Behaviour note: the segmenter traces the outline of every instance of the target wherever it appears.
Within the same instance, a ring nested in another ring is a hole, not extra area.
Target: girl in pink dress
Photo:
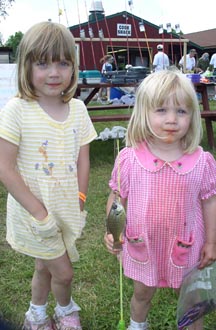
[[[119,187],[118,174],[120,169],[120,194],[122,203],[127,210],[127,222],[124,235],[123,254],[123,262],[124,274],[134,281],[134,291],[131,301],[131,320],[128,330],[140,329],[144,330],[148,329],[147,318],[153,296],[157,288],[167,287],[176,289],[180,288],[185,271],[199,263],[200,269],[210,265],[216,258],[216,163],[213,157],[209,152],[205,152],[199,145],[202,134],[202,127],[199,106],[194,88],[190,80],[178,71],[169,71],[164,70],[150,75],[141,83],[137,91],[135,107],[128,126],[126,138],[126,147],[120,152],[115,164],[109,184],[111,191],[107,205],[108,213]],[[114,254],[118,254],[119,250],[113,250],[113,235],[105,233],[105,243],[109,251]],[[187,329],[190,330],[203,330],[203,320],[198,320]]]

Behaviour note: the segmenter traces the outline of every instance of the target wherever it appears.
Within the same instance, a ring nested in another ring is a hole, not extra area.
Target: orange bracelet
[[[80,192],[79,193],[79,199],[82,200],[85,204],[86,200],[86,195],[84,193]]]

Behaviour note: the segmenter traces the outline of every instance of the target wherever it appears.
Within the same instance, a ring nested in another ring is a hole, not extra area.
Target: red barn
[[[157,52],[157,44],[163,44],[165,53],[168,55],[172,64],[177,64],[182,55],[187,52],[187,46],[188,40],[182,38],[180,33],[175,32],[166,30],[128,12],[124,11],[108,16],[104,16],[103,8],[96,8],[96,10],[90,10],[89,20],[69,28],[76,40],[77,50],[80,70],[101,70],[100,59],[106,54],[113,54],[117,70],[125,69],[125,64],[130,64],[134,66],[140,66],[151,67],[154,54]],[[198,48],[200,47],[190,42],[191,46]],[[101,3],[99,1],[95,3]]]

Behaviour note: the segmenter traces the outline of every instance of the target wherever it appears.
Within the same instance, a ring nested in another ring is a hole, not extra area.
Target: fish
[[[108,215],[106,219],[106,222],[107,232],[113,235],[114,240],[113,245],[113,249],[115,249],[122,250],[123,238],[123,234],[126,222],[126,214],[125,209],[121,203],[121,202],[116,199],[115,199],[112,204],[111,208]]]

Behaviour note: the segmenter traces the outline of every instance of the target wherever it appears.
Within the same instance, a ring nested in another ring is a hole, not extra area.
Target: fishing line
[[[126,40],[127,46],[127,64],[130,64],[130,60],[129,47],[129,40],[128,33],[126,33],[126,38],[127,42]],[[127,25],[127,19],[128,21],[127,12],[127,7],[126,0],[125,1],[125,25]]]
[[[172,31],[170,35],[171,35],[171,52],[172,64],[174,64],[174,59],[173,46],[173,41],[172,40],[173,38]]]
[[[161,33],[162,37],[161,35],[162,40],[161,42],[163,47],[162,51],[164,54],[164,44],[165,46],[164,39],[164,25],[162,22],[162,24],[159,25],[159,36]],[[164,8],[163,1],[161,1],[163,0],[159,1],[161,9],[160,21],[161,20],[163,22],[165,21]],[[164,69],[164,63],[165,59],[163,54],[162,59],[162,66]]]
[[[144,61],[143,63],[143,59],[141,47],[139,40],[138,34],[136,26],[136,24],[133,13],[132,14],[132,9],[133,1],[128,1],[128,4],[130,8],[132,19],[133,24],[135,32],[136,37],[139,50],[141,62],[143,66]]]
[[[63,1],[63,6],[66,20],[67,26],[68,28],[69,26],[69,21],[68,20],[66,8],[64,0]]]
[[[120,319],[118,325],[118,330],[125,330],[125,326],[123,308],[123,281],[122,262],[122,252],[120,252],[119,255],[119,280],[120,298]],[[120,201],[120,159],[119,154],[120,150],[119,143],[119,137],[117,137],[117,146],[118,164],[118,175],[117,179],[118,187],[119,194],[118,195]]]
[[[144,32],[145,40],[146,38],[146,43],[148,51],[149,57],[149,65],[151,69],[152,67],[152,56],[151,52],[147,38],[147,34],[145,28],[145,26],[143,20],[139,23],[140,27],[140,31],[143,32]]]
[[[118,330],[125,330],[125,325],[123,311],[123,280],[122,263],[122,254],[120,251],[119,258],[119,277],[120,277],[119,281],[120,289],[120,318],[118,326]]]
[[[164,53],[164,44],[165,46],[164,39],[164,29],[162,24],[162,39],[163,51]],[[164,67],[164,61],[165,59],[163,55],[163,57],[163,69]]]
[[[79,9],[79,5],[78,0],[77,1],[77,10],[79,23],[80,35],[80,40],[81,50],[82,58],[84,69],[85,71],[86,69],[85,54],[84,50],[83,39],[81,33],[82,28],[81,27],[80,14]],[[84,36],[85,38],[85,35]]]
[[[59,0],[57,0],[58,13],[59,19],[59,24],[60,22],[60,17],[62,14],[62,10],[60,9]]]
[[[119,137],[117,137],[117,142],[116,140],[117,145],[117,149],[118,161],[118,176],[117,178],[118,186],[119,198],[120,196],[120,159],[119,154],[120,150],[119,143]]]
[[[146,31],[144,26],[144,33],[146,40],[146,44],[148,49],[150,64],[150,68],[152,68],[152,56],[149,45],[147,38],[147,36]]]
[[[173,40],[172,30],[171,23],[167,23],[166,25],[166,29],[167,33],[170,33],[170,43],[171,59],[172,62],[171,63],[173,66],[174,62],[173,47],[173,42],[172,38]]]
[[[181,34],[179,34],[179,38],[180,44],[179,42],[180,46],[180,56],[182,57],[183,56],[182,49],[182,40],[181,42],[182,38],[181,40]]]
[[[95,18],[98,31],[98,35],[100,31],[100,29],[98,19],[96,11],[95,3],[93,0],[94,14]],[[101,48],[102,53],[103,57],[102,55],[103,58],[105,56],[104,47],[103,49],[102,37],[101,39],[99,35]]]
[[[88,13],[87,5],[86,1],[84,1],[87,18],[88,26],[90,41],[90,42],[92,53],[94,65],[95,70],[97,68],[95,56],[93,44],[92,40],[93,36],[93,28],[92,30],[91,26],[89,22]]]
[[[110,44],[112,51],[112,56],[114,57],[114,61],[116,69],[118,69],[117,66],[117,62],[115,54],[113,45],[110,33],[108,26],[108,25],[107,21],[106,16],[104,11],[104,18],[107,32]],[[109,51],[108,53],[110,53]]]

